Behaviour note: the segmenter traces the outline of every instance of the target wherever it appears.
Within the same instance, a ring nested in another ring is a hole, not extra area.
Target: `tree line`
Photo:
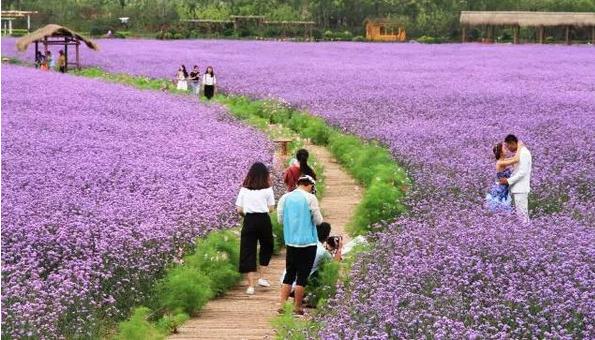
[[[32,19],[34,27],[50,23],[58,23],[86,32],[97,32],[107,30],[130,30],[140,33],[149,33],[162,31],[177,26],[182,19],[227,19],[231,15],[262,15],[271,20],[310,20],[316,22],[316,29],[321,32],[330,31],[342,32],[347,31],[354,35],[363,35],[364,31],[363,21],[367,18],[396,18],[405,25],[409,37],[429,36],[453,39],[458,36],[460,28],[458,23],[460,11],[467,10],[509,10],[591,12],[595,11],[595,0],[342,0],[184,0],[4,0],[2,9],[34,10],[40,13]],[[129,25],[122,25],[117,18],[129,17]]]

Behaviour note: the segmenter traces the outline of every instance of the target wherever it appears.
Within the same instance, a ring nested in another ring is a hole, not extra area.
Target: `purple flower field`
[[[67,75],[40,72],[33,69],[2,65],[2,334],[16,338],[31,336],[45,338],[67,337],[76,338],[97,337],[86,333],[97,329],[97,319],[125,314],[130,306],[143,300],[154,279],[175,256],[179,248],[188,246],[195,236],[236,224],[233,203],[245,172],[254,160],[272,163],[272,146],[263,134],[234,122],[220,107],[200,105],[189,98],[148,91]]]
[[[408,169],[415,185],[409,199],[411,213],[391,224],[387,230],[377,233],[376,249],[356,260],[349,285],[343,287],[322,320],[326,325],[322,336],[332,338],[582,338],[595,338],[595,242],[594,238],[595,156],[595,50],[591,46],[505,45],[450,44],[440,45],[348,43],[287,43],[232,41],[158,41],[112,40],[99,42],[102,52],[84,52],[83,61],[110,71],[171,78],[179,63],[213,65],[220,85],[229,92],[282,99],[292,105],[303,107],[346,131],[385,143],[399,162]],[[533,156],[532,192],[529,199],[533,223],[525,225],[509,214],[494,215],[484,210],[483,199],[496,174],[491,147],[509,133],[517,134],[527,145]],[[3,39],[3,55],[10,55],[15,48]]]

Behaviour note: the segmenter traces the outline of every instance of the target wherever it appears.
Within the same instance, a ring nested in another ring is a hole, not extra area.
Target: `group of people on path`
[[[283,233],[286,249],[286,264],[285,273],[282,279],[281,304],[284,304],[293,293],[296,314],[303,314],[302,304],[304,297],[304,290],[310,277],[314,275],[324,259],[341,260],[343,246],[341,237],[330,237],[330,224],[324,222],[320,209],[318,200],[315,195],[316,175],[308,163],[308,150],[300,149],[283,175],[287,190],[276,205],[278,221],[283,225]],[[237,212],[244,217],[241,233],[239,271],[247,276],[248,286],[246,294],[254,295],[256,286],[268,287],[272,284],[266,279],[267,269],[273,253],[274,239],[271,220],[269,214],[275,210],[275,200],[270,171],[263,163],[257,162],[252,165],[243,183],[236,201]],[[257,242],[261,246],[257,255]]]
[[[187,71],[185,65],[181,64],[175,75],[176,89],[182,91],[188,91],[189,87],[191,88],[193,94],[200,98],[201,89],[204,96],[209,100],[213,97],[216,91],[216,86],[217,82],[212,65],[207,67],[205,73],[201,76],[198,65],[195,65],[189,74]]]
[[[236,201],[236,211],[244,217],[241,233],[239,271],[247,275],[248,287],[245,294],[253,295],[257,286],[270,287],[270,283],[267,279],[267,269],[273,253],[274,245],[273,229],[269,213],[273,213],[276,207],[278,221],[283,225],[283,235],[286,248],[286,266],[282,281],[280,299],[282,306],[292,294],[294,298],[294,314],[303,315],[304,290],[311,278],[316,275],[318,269],[323,260],[330,259],[340,261],[345,253],[344,245],[340,236],[330,237],[331,226],[323,220],[318,200],[316,196],[316,174],[308,164],[308,150],[300,149],[284,173],[284,180],[287,191],[276,205],[270,170],[264,164],[259,162],[253,164],[244,180]],[[516,212],[523,221],[529,222],[528,198],[532,164],[532,157],[528,148],[513,135],[507,135],[503,142],[497,143],[493,149],[496,160],[496,182],[486,197],[487,206],[494,211],[513,211],[513,201]]]
[[[35,57],[35,68],[45,71],[55,70],[64,73],[66,70],[66,58],[65,54],[63,50],[59,50],[59,55],[57,59],[53,58],[51,51],[45,51],[45,55],[40,51],[38,51]]]
[[[505,137],[504,141],[496,144],[493,148],[493,152],[496,159],[496,182],[491,189],[486,195],[486,204],[490,210],[495,212],[504,211],[512,211],[514,202],[514,207],[519,217],[525,222],[529,222],[528,196],[530,191],[530,182],[532,167],[532,156],[526,145],[518,140],[515,135],[510,134]]]

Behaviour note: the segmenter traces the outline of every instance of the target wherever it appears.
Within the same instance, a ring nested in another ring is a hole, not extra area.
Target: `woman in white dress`
[[[176,74],[177,84],[177,90],[187,91],[188,89],[188,84],[187,82],[188,74],[184,65],[180,65],[180,66]]]

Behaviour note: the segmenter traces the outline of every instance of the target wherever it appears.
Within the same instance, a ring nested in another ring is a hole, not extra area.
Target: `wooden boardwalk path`
[[[257,287],[255,295],[249,296],[245,293],[247,284],[243,282],[231,290],[222,297],[209,302],[198,315],[185,323],[176,334],[171,335],[168,339],[273,339],[275,334],[270,322],[277,314],[279,306],[280,279],[285,267],[285,255],[283,251],[279,256],[274,256],[269,266],[267,277],[272,285],[268,288]],[[323,164],[326,183],[326,191],[321,203],[324,219],[332,225],[331,235],[342,235],[348,239],[345,227],[350,220],[362,196],[362,190],[351,176],[339,165],[326,148],[308,144],[307,149]]]

